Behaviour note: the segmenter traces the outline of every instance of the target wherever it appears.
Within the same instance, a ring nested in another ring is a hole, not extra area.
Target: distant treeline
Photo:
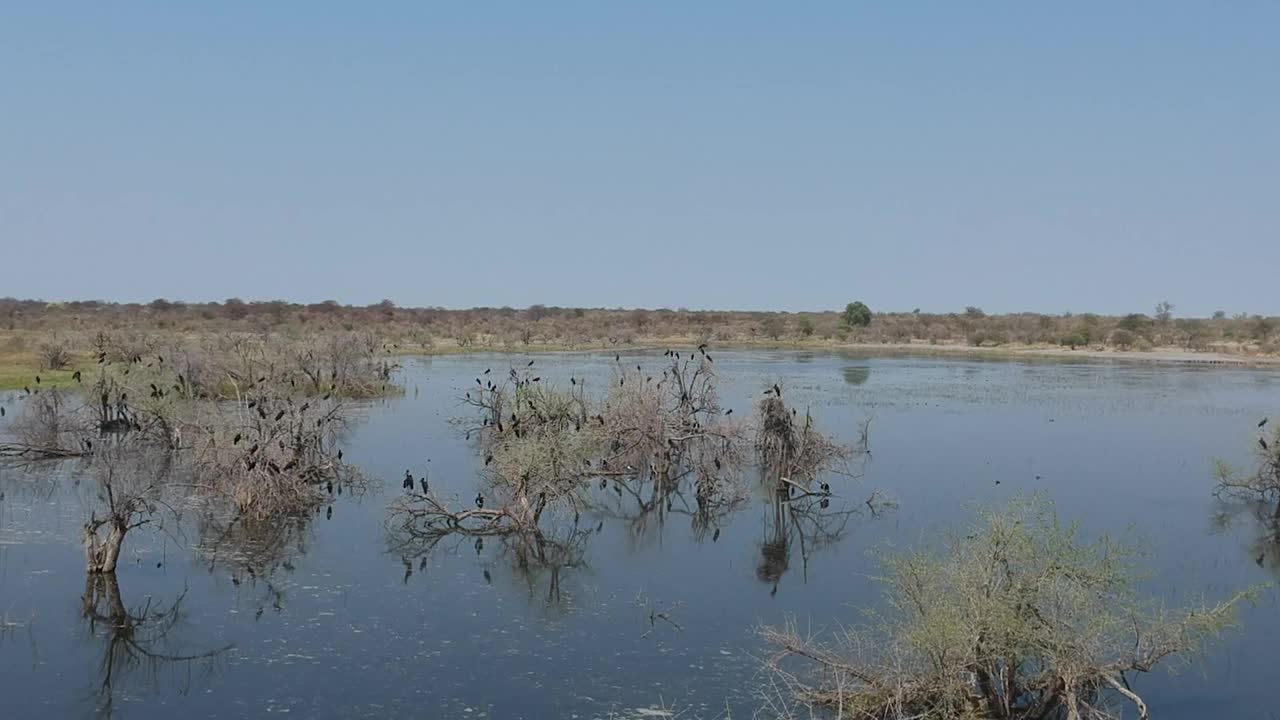
[[[399,307],[389,299],[370,306],[346,306],[333,301],[311,304],[231,299],[218,303],[184,303],[158,299],[146,304],[91,301],[50,302],[0,298],[0,327],[14,331],[107,330],[115,328],[193,332],[316,330],[354,330],[375,327],[380,335],[411,345],[432,348],[516,349],[529,346],[591,347],[668,342],[739,344],[806,343],[930,343],[993,347],[1017,345],[1111,348],[1139,350],[1160,347],[1254,353],[1280,353],[1280,318],[1218,312],[1209,318],[1176,318],[1172,304],[1160,302],[1152,312],[1121,315],[1019,313],[992,316],[973,306],[954,313],[874,312],[857,302],[837,311],[788,313],[780,312],[570,308],[546,306],[459,309]]]

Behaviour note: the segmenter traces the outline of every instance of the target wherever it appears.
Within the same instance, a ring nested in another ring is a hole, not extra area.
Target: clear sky
[[[282,299],[459,307],[533,304],[798,310],[834,308],[860,298],[876,309],[1145,312],[1165,298],[1184,314],[1280,311],[1280,3],[1144,2],[777,2],[308,2],[8,2],[0,5],[0,296],[127,300]]]

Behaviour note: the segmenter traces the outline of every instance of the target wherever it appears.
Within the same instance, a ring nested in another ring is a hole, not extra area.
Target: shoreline
[[[962,344],[888,343],[764,343],[729,342],[715,345],[711,352],[747,351],[766,352],[821,352],[839,354],[860,354],[883,357],[927,356],[964,358],[971,357],[1016,361],[1032,360],[1109,362],[1113,361],[1162,365],[1200,365],[1208,367],[1258,368],[1280,368],[1280,355],[1238,355],[1212,351],[1197,352],[1175,348],[1156,348],[1146,351],[1101,349],[1083,349],[1071,350],[1054,346],[1033,346],[1017,345],[977,347]],[[485,354],[500,355],[523,355],[557,353],[608,353],[630,351],[693,350],[698,344],[686,338],[674,339],[649,339],[611,347],[540,344],[516,348],[492,347],[466,347],[402,348],[396,353],[401,356],[451,356]]]
[[[925,357],[1019,361],[1083,362],[1121,362],[1139,364],[1244,369],[1280,369],[1280,355],[1239,355],[1213,351],[1198,352],[1174,348],[1156,348],[1145,351],[1102,349],[1067,349],[1055,346],[1014,345],[977,347],[955,343],[936,344],[918,343],[837,343],[818,341],[814,342],[733,342],[714,345],[713,351],[809,352],[887,357]],[[488,354],[501,355],[524,355],[554,353],[602,353],[642,351],[691,350],[697,347],[697,341],[686,338],[649,338],[624,345],[606,346],[578,346],[562,344],[536,344],[518,347],[501,347],[442,345],[433,346],[409,345],[397,346],[394,354],[401,357],[417,356],[426,357]],[[42,387],[71,385],[71,375],[76,369],[85,370],[91,366],[90,358],[80,355],[65,370],[39,370],[36,358],[28,353],[0,353],[0,391],[20,390],[33,382],[36,375],[42,376]]]

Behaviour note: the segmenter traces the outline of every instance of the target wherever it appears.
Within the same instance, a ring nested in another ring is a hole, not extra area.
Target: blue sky
[[[218,300],[231,297],[462,307],[543,304],[800,310],[833,308],[859,297],[876,309],[1145,312],[1167,297],[1182,315],[1234,311],[1280,313],[1280,48],[1278,3],[676,3],[384,2],[110,3],[7,3],[0,7],[0,248],[0,295],[46,298]]]

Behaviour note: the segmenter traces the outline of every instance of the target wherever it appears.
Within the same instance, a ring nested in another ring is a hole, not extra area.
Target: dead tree
[[[88,574],[114,574],[126,535],[135,528],[157,521],[161,510],[171,507],[161,499],[172,468],[169,456],[159,453],[137,453],[114,448],[96,452],[88,471],[94,481],[94,504],[83,530],[83,540]]]

